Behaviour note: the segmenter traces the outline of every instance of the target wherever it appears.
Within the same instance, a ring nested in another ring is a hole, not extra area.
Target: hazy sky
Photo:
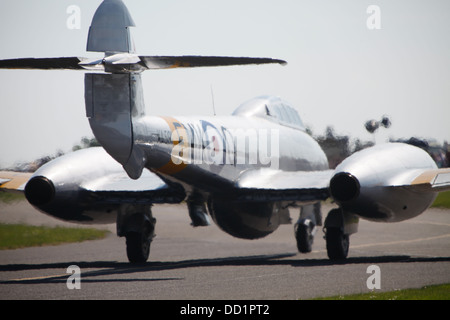
[[[158,1],[124,0],[137,26],[133,31],[137,52],[143,55],[211,55],[273,57],[289,61],[287,66],[259,66],[147,71],[143,76],[147,113],[157,115],[212,115],[211,87],[213,87],[215,108],[218,115],[228,115],[243,102],[257,96],[269,94],[281,96],[295,107],[306,124],[317,134],[323,134],[327,125],[333,125],[336,132],[369,141],[373,137],[364,130],[364,121],[390,115],[392,128],[378,131],[377,142],[389,137],[400,138],[414,136],[450,140],[450,0],[398,0],[381,1],[347,0],[276,0],[232,0],[224,1],[202,0],[165,0]],[[0,70],[0,166],[34,159],[60,150],[67,152],[84,136],[92,136],[84,110],[84,73],[75,71],[44,71]],[[101,0],[16,0],[0,2],[0,59],[26,57],[99,56],[85,51],[87,34],[92,17]],[[71,5],[79,9],[80,19],[67,10]],[[380,10],[380,15],[366,9],[375,4]],[[367,20],[372,24],[381,29],[368,29]],[[68,20],[73,23],[71,29],[67,25]]]

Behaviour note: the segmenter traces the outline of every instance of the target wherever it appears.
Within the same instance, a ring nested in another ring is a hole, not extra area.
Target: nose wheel
[[[298,251],[301,253],[307,253],[311,252],[315,234],[317,229],[315,225],[311,220],[307,219],[301,219],[296,223],[295,228],[295,234],[297,245]]]

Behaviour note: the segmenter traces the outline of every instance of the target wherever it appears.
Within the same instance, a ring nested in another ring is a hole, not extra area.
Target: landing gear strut
[[[194,193],[195,194],[188,196],[187,203],[189,215],[191,219],[191,224],[193,227],[204,226],[210,226],[210,220],[209,220],[206,207],[205,202],[202,196]]]

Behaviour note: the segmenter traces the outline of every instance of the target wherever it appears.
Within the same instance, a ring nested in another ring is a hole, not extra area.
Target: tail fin
[[[131,36],[129,27],[136,26],[127,8],[121,0],[104,0],[96,11],[93,18],[89,31],[87,46],[87,51],[111,53],[124,52],[132,53],[135,51],[133,42]]]

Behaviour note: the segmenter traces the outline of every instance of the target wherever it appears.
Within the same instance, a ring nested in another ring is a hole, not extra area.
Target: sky
[[[213,115],[213,104],[217,115],[229,115],[243,102],[261,95],[276,95],[289,102],[299,113],[304,123],[316,134],[324,134],[326,127],[332,125],[335,133],[370,141],[374,139],[364,128],[364,123],[370,119],[380,120],[385,114],[391,118],[391,128],[378,130],[374,140],[380,143],[390,138],[433,138],[441,142],[450,139],[450,1],[446,0],[338,0],[224,0],[164,0],[156,1],[124,0],[136,24],[132,31],[137,53],[143,55],[204,55],[270,57],[287,60],[288,66],[272,65],[147,71],[143,75],[144,96],[148,115]],[[67,152],[85,136],[93,137],[85,115],[83,71],[0,70],[0,167],[33,160],[42,156],[55,154],[59,150]],[[101,57],[100,53],[86,52],[87,33],[94,13],[101,0],[16,0],[0,2],[0,59],[28,57]]]

